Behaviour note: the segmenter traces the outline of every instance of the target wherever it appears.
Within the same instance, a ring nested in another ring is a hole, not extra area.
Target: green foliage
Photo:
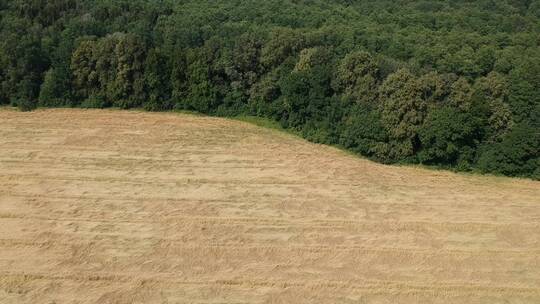
[[[379,68],[375,60],[372,55],[366,52],[352,52],[345,56],[338,67],[336,75],[336,89],[344,93],[345,98],[349,99],[356,102],[362,101],[365,102],[374,102],[376,99],[377,86],[379,75]]]
[[[255,116],[243,115],[239,115],[234,117],[234,119],[256,125],[264,128],[277,130],[280,131],[286,131],[286,129],[283,129],[281,125],[277,122],[274,120],[266,118]]]
[[[510,130],[514,123],[511,111],[509,105],[507,104],[508,96],[508,84],[506,78],[502,75],[493,71],[492,73],[485,77],[478,78],[473,89],[473,96],[479,103],[483,103],[486,108],[489,108],[489,112],[487,136],[487,142],[499,142],[505,134]]]
[[[0,104],[11,104],[29,110],[37,106],[74,106],[100,108],[113,106],[122,108],[143,107],[149,111],[181,110],[226,116],[253,115],[272,120],[312,141],[340,145],[382,162],[417,162],[466,170],[479,168],[486,172],[539,178],[537,143],[540,97],[540,1],[498,1],[326,1],[236,0],[230,1],[112,0],[13,0],[0,3]]]
[[[527,54],[523,57],[518,57],[521,61],[509,72],[509,82],[510,80],[508,102],[511,106],[516,121],[521,121],[531,119],[533,118],[531,109],[533,109],[540,104],[540,57],[537,50],[537,53]]]
[[[281,79],[280,86],[282,93],[283,111],[281,119],[283,125],[289,127],[304,131],[309,137],[316,138],[320,142],[324,142],[328,140],[320,129],[329,125],[330,121],[328,121],[329,115],[334,113],[331,100],[332,92],[330,82],[328,50],[321,49],[304,52],[304,56],[309,56],[309,58],[300,58],[294,70],[288,75]],[[312,133],[310,129],[314,129]],[[325,61],[327,65],[323,64]]]
[[[188,54],[190,63],[187,68],[186,76],[188,85],[186,98],[182,102],[181,107],[184,109],[197,111],[203,113],[210,113],[217,108],[219,104],[217,87],[212,84],[212,68],[208,62],[212,60],[206,56],[212,56],[214,54],[206,53],[201,48],[200,52],[193,51]]]
[[[116,67],[115,77],[109,91],[109,99],[116,105],[122,108],[128,108],[140,106],[146,98],[146,94],[144,84],[144,65],[146,54],[146,46],[139,36],[129,35],[120,35],[117,39],[114,51],[113,68]]]
[[[470,168],[474,161],[474,151],[482,137],[482,122],[472,114],[447,106],[433,110],[429,113],[422,127],[419,132],[419,136],[422,147],[418,154],[419,161],[422,163],[447,166],[457,165],[460,169]]]
[[[105,108],[111,106],[111,104],[106,102],[105,98],[102,96],[95,95],[91,95],[85,100],[81,103],[80,107],[83,108],[96,109],[100,109]]]
[[[380,88],[381,116],[383,123],[388,131],[392,146],[389,157],[396,160],[406,158],[414,155],[419,149],[418,131],[423,122],[427,112],[427,103],[422,98],[422,88],[420,83],[417,78],[406,69],[401,69],[389,76]]]
[[[374,111],[367,105],[360,103],[353,106],[344,118],[341,126],[340,145],[355,152],[383,162],[388,162],[388,138],[389,136],[382,123],[380,115],[377,111]]]
[[[268,68],[274,67],[285,61],[289,57],[298,54],[307,44],[304,37],[300,31],[286,28],[276,28],[270,32],[270,37],[262,50],[261,61],[264,66]]]
[[[446,101],[452,90],[451,86],[453,83],[455,77],[451,74],[445,74],[441,75],[436,72],[429,72],[418,79],[421,92],[422,99],[430,104],[440,104]]]
[[[144,104],[145,109],[152,111],[170,110],[173,106],[170,101],[171,97],[170,92],[171,94],[170,77],[171,73],[168,62],[168,58],[163,53],[160,49],[151,49],[147,56],[144,67],[144,75],[145,91],[148,96],[147,100]]]
[[[524,176],[531,177],[536,179],[540,179],[540,133],[538,128],[520,124],[514,128],[505,136],[501,142],[486,147],[478,162],[479,168],[484,172],[494,173],[515,176]]]
[[[473,91],[472,87],[469,83],[465,78],[461,77],[456,81],[452,84],[450,92],[449,100],[449,104],[453,107],[459,109],[463,111],[467,111],[471,108]]]
[[[20,111],[24,112],[28,112],[33,110],[37,108],[36,102],[32,101],[28,99],[18,99],[14,101],[12,103],[18,107]]]
[[[51,107],[70,105],[72,101],[70,94],[70,73],[68,69],[64,68],[60,68],[56,69],[52,68],[45,73],[43,84],[41,86],[39,97],[39,106]]]
[[[107,102],[122,108],[135,107],[141,105],[146,98],[144,72],[144,65],[146,58],[146,47],[140,38],[130,34],[116,33],[100,39],[84,41],[75,49],[71,61],[71,69],[73,74],[75,91],[78,96],[83,100],[92,95],[106,96]]]

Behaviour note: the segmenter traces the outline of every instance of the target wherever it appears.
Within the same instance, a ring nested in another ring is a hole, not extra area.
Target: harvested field
[[[0,303],[474,303],[540,303],[540,182],[496,177],[469,176],[409,167],[385,166],[351,156],[333,148],[313,144],[279,132],[236,121],[169,113],[165,114],[106,110],[40,110],[27,114],[5,109],[0,111]]]

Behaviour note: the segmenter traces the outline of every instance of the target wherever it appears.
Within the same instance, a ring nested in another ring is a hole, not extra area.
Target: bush
[[[65,95],[69,95],[69,72],[62,70],[54,69],[50,69],[45,75],[44,81],[40,88],[39,101],[39,105],[47,107],[58,107],[64,106],[70,102],[70,97]]]
[[[418,158],[421,163],[443,165],[455,165],[459,163],[463,166],[474,161],[470,154],[470,150],[475,148],[482,135],[482,125],[480,120],[472,115],[449,107],[443,107],[429,112],[423,125],[419,132],[419,136],[421,144],[421,149],[418,154]]]
[[[384,152],[385,144],[388,140],[388,135],[384,127],[381,122],[380,115],[377,111],[374,111],[364,104],[355,104],[352,108],[348,115],[344,119],[341,128],[342,130],[339,143],[346,148],[350,149],[355,152],[370,157],[372,157],[380,161],[389,161]]]
[[[23,112],[27,112],[35,110],[37,108],[37,104],[36,102],[29,99],[19,99],[13,102],[17,105],[17,107]]]
[[[98,109],[105,108],[111,105],[109,104],[104,97],[97,95],[92,95],[82,102],[80,106],[82,108],[93,108]]]
[[[502,174],[512,176],[523,176],[540,179],[540,132],[536,129],[524,124],[519,124],[504,137],[502,142],[494,144],[484,148],[484,151],[480,157],[478,163],[478,167],[485,173],[491,173]]]
[[[173,109],[173,104],[169,101],[162,101],[154,99],[152,99],[145,103],[144,104],[144,109],[148,111],[157,112],[171,110]]]

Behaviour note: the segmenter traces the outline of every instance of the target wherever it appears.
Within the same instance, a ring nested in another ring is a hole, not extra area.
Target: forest
[[[0,0],[0,104],[16,106],[25,111],[38,107],[141,108],[151,111],[184,110],[219,116],[253,115],[269,119],[313,142],[335,145],[382,163],[419,164],[447,169],[540,179],[540,0],[227,0]]]

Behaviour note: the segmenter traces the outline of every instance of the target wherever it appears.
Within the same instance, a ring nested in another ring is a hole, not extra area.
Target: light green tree
[[[337,90],[343,91],[345,97],[355,101],[361,101],[374,102],[376,98],[377,80],[379,69],[373,57],[367,52],[360,51],[348,54],[341,62],[337,69],[335,86]]]
[[[390,75],[384,82],[379,90],[380,94],[382,121],[390,136],[392,148],[390,152],[394,158],[402,158],[411,156],[416,152],[419,147],[418,131],[423,122],[427,112],[427,104],[422,98],[422,92],[420,83],[416,77],[409,71],[405,69],[401,69]]]

